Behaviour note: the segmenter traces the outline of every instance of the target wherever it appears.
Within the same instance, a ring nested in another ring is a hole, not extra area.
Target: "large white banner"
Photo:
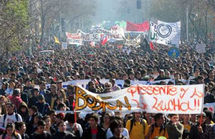
[[[97,94],[90,92],[85,89],[81,87],[76,87],[76,105],[75,107],[76,111],[84,112],[101,111],[121,111],[125,113],[127,112],[140,111],[145,111],[148,113],[163,113],[167,114],[171,113],[182,114],[199,114],[202,112],[203,108],[204,89],[204,85],[186,85],[182,86],[154,85],[135,85],[128,88],[113,92],[101,94]]]
[[[181,22],[170,23],[157,20],[159,21],[157,23],[153,22],[150,22],[150,39],[153,43],[154,42],[165,45],[179,47],[180,38],[181,26]]]

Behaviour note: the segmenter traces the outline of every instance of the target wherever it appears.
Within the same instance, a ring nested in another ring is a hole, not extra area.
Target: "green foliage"
[[[6,52],[7,53],[19,50],[24,47],[22,45],[25,39],[26,34],[26,30],[28,27],[29,21],[28,23],[29,18],[28,13],[28,0],[10,0],[8,1],[2,5],[2,9],[1,7],[0,12],[3,14],[0,14],[0,19],[2,19],[0,22],[0,38],[1,36],[0,44],[2,51]]]

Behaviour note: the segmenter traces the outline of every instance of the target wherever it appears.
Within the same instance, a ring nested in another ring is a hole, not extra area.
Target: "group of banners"
[[[134,42],[139,42],[140,34],[144,34],[145,38],[148,35],[150,41],[156,43],[165,45],[178,47],[180,40],[181,22],[170,23],[157,20],[159,21],[156,22],[150,21],[146,21],[140,24],[137,24],[129,22],[118,22],[108,30],[100,26],[93,27],[90,32],[86,33],[79,30],[77,33],[72,33],[66,32],[67,39],[67,43],[70,44],[82,45],[84,41],[85,42],[93,42],[97,43],[101,42],[106,39],[109,42],[123,41],[127,43],[124,44],[139,44]],[[130,38],[134,32],[136,36],[132,38]],[[55,40],[58,44],[59,40],[58,42],[55,36]]]

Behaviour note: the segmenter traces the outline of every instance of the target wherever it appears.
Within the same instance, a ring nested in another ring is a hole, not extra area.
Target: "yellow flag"
[[[54,37],[55,43],[60,44],[60,43],[59,39],[55,36]]]
[[[130,40],[130,34],[128,32],[128,36],[127,39]]]

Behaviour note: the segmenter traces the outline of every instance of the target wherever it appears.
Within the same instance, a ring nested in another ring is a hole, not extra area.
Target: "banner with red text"
[[[72,44],[81,45],[83,40],[81,34],[82,33],[72,33],[66,32],[67,39],[67,43],[70,44]]]
[[[167,85],[135,85],[118,91],[102,94],[97,94],[90,92],[85,89],[81,87],[76,87],[76,111],[86,112],[99,111],[119,111],[126,112],[141,111],[145,111],[148,113],[163,113],[167,114],[171,113],[184,114],[198,114],[202,112],[203,107],[204,89],[204,85],[189,85],[177,86],[171,85],[173,86]]]

